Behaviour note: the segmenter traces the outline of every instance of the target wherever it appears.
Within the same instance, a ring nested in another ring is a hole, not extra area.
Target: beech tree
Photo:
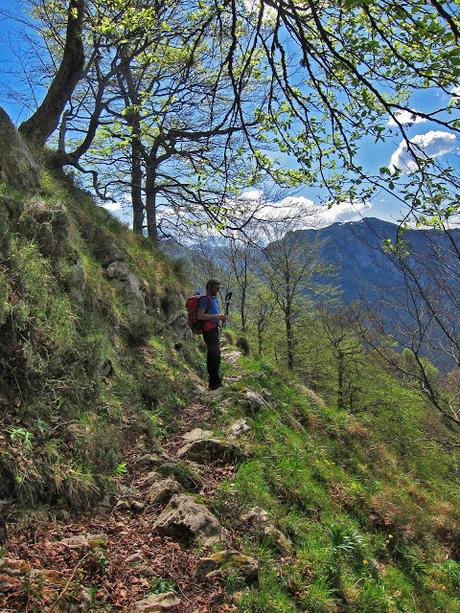
[[[190,58],[191,65],[204,49],[219,49],[210,71],[219,75],[213,86],[213,100],[229,99],[227,126],[238,126],[245,143],[240,165],[249,171],[252,183],[269,179],[283,185],[321,186],[325,200],[368,199],[379,189],[400,201],[417,220],[422,218],[437,226],[458,213],[458,177],[453,167],[443,166],[439,158],[428,156],[418,140],[409,138],[407,116],[426,121],[454,136],[460,131],[459,97],[451,95],[459,80],[459,17],[455,2],[409,0],[403,5],[385,0],[339,0],[331,3],[317,0],[231,0],[223,4],[209,0],[177,0],[173,2],[137,0],[71,0],[67,6],[67,21],[58,61],[43,103],[21,130],[30,138],[43,145],[57,126],[57,120],[90,65],[96,66],[98,54],[93,52],[95,41],[110,60],[115,41],[124,46],[149,37],[196,34],[197,45]],[[359,160],[359,150],[364,138],[377,144],[397,134],[405,154],[405,163],[382,167],[379,173],[371,173]],[[412,110],[412,95],[432,91],[430,111]],[[88,105],[86,146],[95,135],[94,122],[98,123],[97,104]],[[52,0],[33,0],[34,5],[42,7],[49,20],[60,5]],[[288,169],[269,152],[273,147],[292,158]],[[226,152],[235,152],[231,139],[225,143]],[[72,156],[66,156],[60,163],[72,164]],[[86,62],[82,71],[82,42]],[[254,90],[254,77],[259,80],[259,90]],[[99,92],[88,90],[86,100]],[[225,207],[225,199],[212,207]],[[199,191],[195,184],[191,190],[194,195]],[[53,27],[46,34],[53,36]]]
[[[69,0],[67,11],[67,25],[61,62],[50,84],[42,103],[30,118],[21,124],[19,130],[26,139],[39,146],[44,146],[57,127],[62,113],[81,77],[85,59],[82,35],[83,30],[84,0]]]
[[[261,270],[263,277],[268,286],[276,304],[281,311],[285,332],[287,365],[290,370],[294,368],[296,353],[296,323],[306,308],[308,298],[319,294],[323,287],[315,277],[326,274],[329,268],[322,263],[319,257],[319,243],[308,245],[293,232],[291,221],[277,226],[271,236],[272,240],[264,249]]]
[[[399,287],[387,288],[380,311],[399,314],[391,317],[391,330],[383,315],[368,305],[366,317],[361,318],[362,335],[370,345],[377,352],[403,376],[415,382],[433,406],[453,425],[460,425],[457,409],[453,408],[430,361],[426,359],[427,354],[446,368],[460,368],[460,335],[458,325],[458,317],[460,306],[460,274],[458,253],[460,232],[445,228],[425,233],[424,241],[417,241],[417,236],[413,233],[410,241],[406,240],[404,231],[395,246],[387,243],[386,249],[389,261],[395,268],[401,281]],[[389,346],[385,339],[391,339],[396,346],[406,350],[402,357]]]

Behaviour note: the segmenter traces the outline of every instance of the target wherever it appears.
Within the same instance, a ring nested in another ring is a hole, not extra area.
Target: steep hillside
[[[170,262],[131,233],[64,178],[45,174],[40,191],[31,195],[1,185],[0,206],[4,214],[2,229],[2,262],[0,268],[0,342],[2,374],[0,389],[3,433],[0,463],[0,497],[10,496],[25,504],[64,502],[79,508],[99,499],[107,487],[121,457],[120,448],[129,436],[152,436],[161,425],[161,417],[181,404],[179,393],[186,393],[183,380],[175,384],[175,371],[186,372],[186,349],[174,348],[175,336],[182,334],[184,326],[182,284]]]
[[[1,505],[0,610],[13,612],[134,611],[172,610],[182,613],[213,612],[460,611],[458,460],[441,445],[449,433],[420,398],[383,372],[377,386],[397,399],[391,412],[372,409],[355,416],[330,408],[296,378],[234,349],[231,332],[225,335],[225,388],[212,394],[204,389],[204,355],[201,341],[186,337],[182,310],[185,279],[167,258],[123,227],[64,176],[42,171],[40,186],[29,192],[0,183],[1,254],[0,275],[0,421],[0,489]]]

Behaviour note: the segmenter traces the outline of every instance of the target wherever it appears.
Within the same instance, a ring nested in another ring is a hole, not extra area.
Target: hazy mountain
[[[366,218],[356,222],[336,223],[322,229],[300,230],[293,233],[296,239],[311,243],[319,241],[320,245],[319,254],[325,263],[333,265],[336,270],[334,282],[343,292],[343,298],[347,302],[360,298],[372,298],[380,288],[396,287],[400,282],[400,273],[394,268],[382,247],[383,241],[387,239],[395,240],[397,233],[398,225],[375,218]],[[427,241],[428,231],[432,237],[434,230],[410,230],[404,235],[409,244],[418,247]]]
[[[383,242],[388,239],[395,241],[398,230],[398,225],[375,218],[366,218],[358,222],[336,223],[324,228],[303,230],[288,233],[283,240],[293,240],[305,242],[306,250],[309,244],[319,243],[319,255],[326,264],[331,264],[335,272],[327,280],[338,288],[345,303],[361,299],[382,316],[388,330],[401,340],[401,328],[408,327],[412,329],[414,323],[410,315],[410,305],[406,299],[403,275],[383,249]],[[454,315],[452,309],[456,304],[455,299],[445,296],[438,286],[434,287],[439,276],[440,263],[448,261],[453,272],[450,282],[451,288],[457,283],[460,297],[458,261],[449,238],[441,231],[429,229],[414,229],[405,231],[404,237],[409,253],[407,261],[415,270],[424,287],[433,286],[433,291],[438,292],[438,308],[451,310],[450,323]],[[167,254],[188,260],[191,273],[195,263],[196,279],[211,274],[210,260],[217,269],[226,267],[221,245],[210,241],[203,241],[201,247],[184,248],[170,243],[167,248]],[[427,349],[426,354],[438,365],[449,368],[452,364],[442,353]],[[431,324],[430,336],[439,342],[443,335]],[[451,236],[458,249],[460,243],[460,229],[452,231]],[[204,260],[208,261],[207,265],[203,264]]]
[[[393,264],[383,247],[383,243],[387,238],[393,241],[397,238],[398,225],[374,218],[366,218],[357,222],[339,223],[317,230],[303,230],[292,233],[287,239],[304,241],[306,245],[319,240],[319,254],[324,262],[332,265],[335,270],[333,282],[341,291],[344,302],[362,299],[376,312],[380,314],[387,330],[404,343],[408,337],[418,338],[419,331],[414,316],[414,305],[407,293],[402,270]],[[419,282],[421,288],[431,296],[431,305],[435,307],[450,333],[455,334],[455,320],[459,318],[460,277],[457,251],[460,245],[460,229],[452,230],[449,237],[442,231],[430,229],[414,229],[405,231],[403,238],[407,247],[407,262],[416,275],[416,280],[411,279],[412,288]],[[425,353],[437,366],[445,368],[453,367],[453,361],[446,356],[445,349],[449,344],[445,335],[437,323],[430,321],[431,315],[424,302],[419,302],[419,315],[425,309],[422,323],[427,330],[421,333],[431,340],[426,346]]]

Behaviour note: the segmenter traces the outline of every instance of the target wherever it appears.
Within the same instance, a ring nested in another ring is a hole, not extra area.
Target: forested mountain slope
[[[456,327],[459,309],[460,283],[458,271],[458,256],[460,249],[460,229],[454,228],[444,231],[433,229],[401,229],[398,225],[375,218],[364,218],[358,222],[336,223],[320,229],[289,230],[290,225],[286,223],[286,232],[277,239],[286,242],[286,255],[291,252],[290,257],[307,258],[314,252],[325,272],[313,276],[310,289],[305,291],[315,304],[324,300],[324,294],[313,286],[322,284],[331,288],[342,304],[355,304],[379,320],[387,336],[393,338],[400,348],[410,347],[416,338],[421,346],[420,352],[445,373],[456,365],[455,351],[449,349],[449,336],[453,346],[458,347]],[[248,294],[255,285],[256,278],[266,282],[265,257],[271,248],[270,243],[257,249],[249,246],[249,242],[232,243],[226,239],[204,238],[201,242],[189,246],[179,245],[171,240],[161,243],[162,249],[171,257],[182,259],[187,264],[199,286],[199,277],[220,275],[230,284],[228,289],[238,289],[243,280],[234,277],[239,266],[241,277],[244,266],[256,277],[248,283]]]
[[[326,263],[333,265],[336,271],[335,282],[342,292],[345,302],[362,298],[372,302],[382,299],[386,290],[402,286],[403,274],[393,263],[384,249],[384,243],[388,240],[395,242],[398,234],[398,225],[375,218],[364,218],[358,222],[336,223],[318,230],[300,230],[294,233],[297,240],[302,240],[308,243],[319,242],[319,254]],[[442,250],[448,254],[449,238],[442,231],[430,229],[408,229],[400,235],[407,245],[408,251],[418,258],[432,261],[432,265],[436,266],[436,255]],[[460,229],[453,229],[449,232],[456,243],[460,245]],[[428,262],[421,262],[426,266]]]

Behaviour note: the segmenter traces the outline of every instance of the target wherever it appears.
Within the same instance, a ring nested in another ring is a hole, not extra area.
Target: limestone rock
[[[137,566],[135,570],[136,574],[142,577],[152,577],[156,576],[158,571],[153,568],[153,567],[145,563],[138,566]]]
[[[155,482],[159,481],[163,478],[162,477],[159,472],[158,472],[154,470],[149,472],[148,473],[148,474],[144,476],[140,482],[137,484],[141,487],[148,487],[155,483]]]
[[[177,309],[171,316],[165,313],[166,321],[165,326],[168,330],[171,336],[180,339],[188,338],[191,334],[188,322],[188,317],[184,312],[182,306],[185,300],[185,296],[182,296],[177,305]],[[174,345],[174,349],[179,352],[182,348],[182,344],[181,341],[177,341]]]
[[[286,556],[290,554],[292,550],[292,541],[278,529],[272,523],[268,514],[265,510],[259,507],[254,507],[241,517],[241,521],[250,525],[257,530],[261,538],[267,539],[278,551],[281,555]]]
[[[265,408],[268,408],[269,406],[268,402],[259,394],[251,390],[245,392],[245,397],[249,411],[254,414]]]
[[[171,459],[162,449],[154,453],[146,453],[140,457],[137,461],[139,466],[146,466],[154,468],[158,466],[164,462],[166,462]]]
[[[144,294],[142,290],[140,281],[137,275],[131,270],[125,261],[117,261],[110,263],[106,270],[106,274],[118,287],[123,296],[127,306],[132,313],[140,315],[146,313],[146,307]]]
[[[188,443],[179,449],[177,453],[179,458],[190,460],[200,463],[206,463],[218,460],[229,462],[235,462],[241,459],[244,455],[240,448],[232,442],[214,438],[198,438]]]
[[[136,613],[149,613],[167,611],[179,606],[182,602],[173,591],[159,594],[153,594],[142,600],[136,603]]]
[[[167,455],[160,453],[148,453],[140,457],[137,462],[140,466],[152,467],[156,467],[158,466],[167,459]]]
[[[172,460],[165,462],[158,467],[158,472],[164,477],[173,476],[186,490],[197,491],[201,489],[203,484],[199,469],[194,463],[189,462],[185,463]]]
[[[292,541],[271,523],[263,528],[263,534],[264,538],[270,542],[278,551],[282,556],[288,556],[292,551]]]
[[[173,495],[183,492],[182,486],[172,477],[168,477],[152,484],[148,492],[147,497],[150,503],[156,505],[161,505],[167,503],[171,499]]]
[[[138,551],[126,558],[125,561],[126,563],[131,565],[143,562],[144,560],[142,552]]]
[[[199,428],[196,428],[191,431],[184,434],[182,438],[188,442],[192,442],[198,440],[207,439],[212,438],[213,432],[209,430],[203,430]]]
[[[265,510],[258,506],[252,508],[247,512],[241,516],[241,521],[251,524],[257,527],[261,527],[270,523],[270,519],[269,514]]]
[[[29,149],[11,121],[6,112],[0,106],[0,140],[2,144],[0,151],[0,179],[16,188],[31,190],[35,190],[39,188],[40,182],[40,171],[39,166]]]
[[[82,550],[89,549],[93,549],[97,547],[102,547],[107,546],[108,542],[108,538],[106,534],[101,533],[99,534],[81,534],[77,535],[61,540],[60,543],[65,545],[72,549]]]
[[[259,569],[257,560],[234,550],[226,550],[210,555],[210,556],[199,560],[195,572],[195,576],[200,577],[207,577],[214,576],[215,571],[218,571],[220,575],[224,576],[234,572],[243,577],[247,584],[251,585],[258,582],[258,573]]]
[[[169,536],[186,545],[189,545],[195,542],[205,545],[210,545],[214,543],[225,543],[228,538],[227,532],[221,525],[216,517],[203,505],[196,502],[193,497],[185,494],[179,494],[174,496],[153,525],[153,530],[164,535]]]
[[[104,240],[97,250],[97,254],[103,266],[107,266],[114,263],[126,260],[126,255],[121,249],[115,242],[111,241]]]
[[[249,432],[251,429],[247,422],[245,418],[242,418],[230,426],[228,429],[229,434],[231,438],[237,438],[246,432]]]
[[[69,274],[69,278],[68,282],[70,286],[68,291],[70,296],[73,301],[81,305],[84,303],[86,294],[86,276],[82,260],[78,257],[73,263],[72,269]]]
[[[131,503],[131,508],[134,512],[138,513],[142,513],[145,509],[145,505],[144,503],[137,500],[133,500]]]

